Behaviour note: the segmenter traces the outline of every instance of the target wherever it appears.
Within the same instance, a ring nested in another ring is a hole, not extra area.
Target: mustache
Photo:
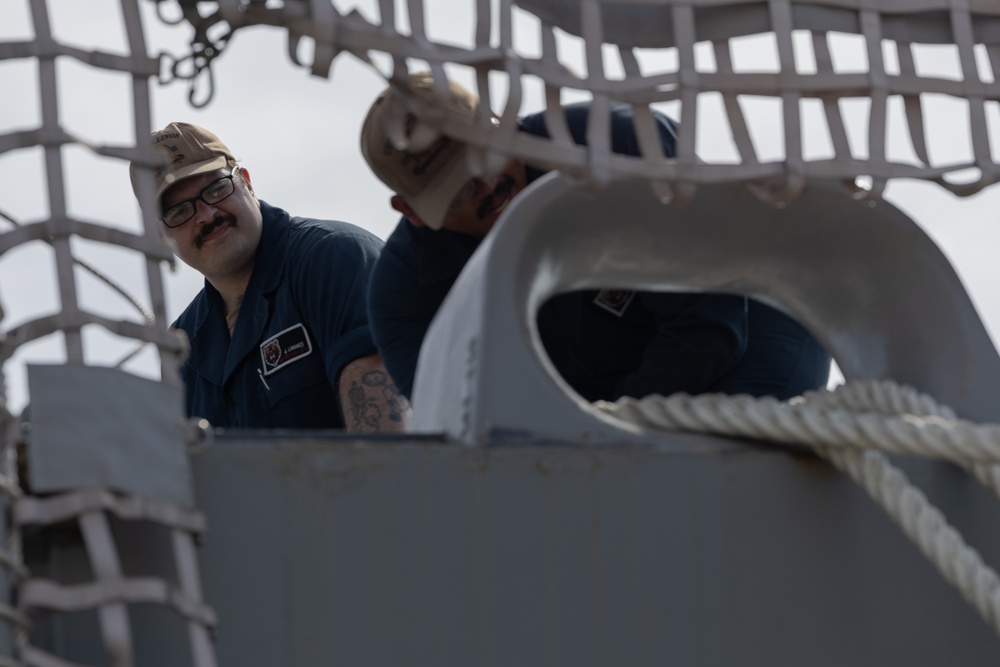
[[[211,221],[207,223],[201,228],[199,233],[195,240],[196,247],[201,248],[204,243],[207,236],[214,232],[219,226],[227,223],[232,226],[236,225],[235,217],[226,213],[218,212]]]
[[[491,194],[480,206],[477,210],[477,215],[480,220],[485,219],[496,206],[496,203],[504,199],[515,185],[513,178],[505,175],[498,183]]]

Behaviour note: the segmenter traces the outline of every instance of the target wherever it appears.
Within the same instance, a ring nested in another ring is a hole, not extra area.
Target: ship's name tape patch
[[[269,375],[289,364],[308,356],[312,351],[311,341],[303,325],[299,323],[276,334],[264,341],[260,346],[261,357],[264,367],[264,375]]]

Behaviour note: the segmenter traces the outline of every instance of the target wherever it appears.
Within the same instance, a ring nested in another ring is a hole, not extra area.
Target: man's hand
[[[346,430],[370,433],[377,432],[391,433],[405,431],[409,423],[411,412],[408,400],[397,391],[388,374],[379,355],[374,354],[356,359],[345,366],[340,375],[339,382],[339,395]]]

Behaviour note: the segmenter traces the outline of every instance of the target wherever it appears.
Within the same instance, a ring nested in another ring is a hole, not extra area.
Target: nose
[[[452,201],[449,210],[454,211],[485,194],[491,191],[493,186],[479,177],[473,177],[463,185],[463,187],[457,192]]]
[[[213,219],[218,210],[215,205],[209,204],[203,199],[199,197],[194,202],[195,209],[194,222],[199,225],[209,222]]]
[[[474,180],[475,184],[475,191],[476,195],[487,194],[494,191],[499,181],[499,176],[494,176],[486,179],[477,176]]]

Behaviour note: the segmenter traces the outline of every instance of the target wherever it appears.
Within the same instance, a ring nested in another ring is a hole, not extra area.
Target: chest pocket
[[[335,394],[328,384],[324,366],[320,355],[314,352],[308,356],[298,359],[263,377],[264,382],[259,383],[263,401],[270,410],[287,401],[291,403],[300,402],[299,406],[285,405],[293,411],[312,409],[316,404],[318,398],[321,403],[326,403]],[[321,393],[322,397],[314,396]]]

